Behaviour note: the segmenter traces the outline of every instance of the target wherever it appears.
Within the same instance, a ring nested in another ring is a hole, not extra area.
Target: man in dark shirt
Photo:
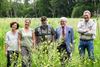
[[[47,41],[52,42],[54,39],[54,35],[55,33],[53,27],[48,24],[47,21],[47,17],[46,16],[42,16],[41,19],[41,25],[35,29],[36,42],[37,44],[42,42]]]

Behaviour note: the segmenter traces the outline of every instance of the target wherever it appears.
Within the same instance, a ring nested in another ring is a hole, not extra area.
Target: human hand
[[[86,29],[83,31],[87,32],[91,30],[90,29]]]

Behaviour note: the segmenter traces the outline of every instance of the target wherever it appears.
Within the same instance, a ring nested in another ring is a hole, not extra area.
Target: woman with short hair
[[[10,67],[13,63],[13,67],[17,67],[18,53],[19,46],[18,43],[18,30],[17,29],[19,28],[19,24],[16,22],[11,22],[10,25],[11,31],[8,31],[6,34],[6,41],[5,39],[6,43],[6,47],[7,61],[7,67]],[[15,61],[12,61],[13,60]]]

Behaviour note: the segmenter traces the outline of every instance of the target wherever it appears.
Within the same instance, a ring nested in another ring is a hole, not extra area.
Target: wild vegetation
[[[96,39],[94,41],[94,52],[96,61],[95,62],[91,62],[88,58],[87,60],[88,56],[86,52],[86,56],[85,61],[80,60],[80,57],[78,52],[78,48],[79,36],[77,32],[77,24],[80,19],[81,18],[68,18],[68,22],[67,24],[73,27],[74,31],[74,35],[75,39],[74,45],[75,45],[72,57],[72,60],[69,62],[65,62],[66,66],[67,67],[100,67],[100,50],[99,52],[100,46],[99,48],[100,42],[100,19],[98,20],[97,21],[97,32]],[[48,42],[44,42],[39,46],[38,46],[31,50],[33,51],[32,56],[32,61],[33,59],[32,63],[33,67],[61,67],[60,57],[60,53],[57,52],[57,47],[59,44],[59,42],[54,42],[50,44],[46,43]],[[24,19],[26,18],[0,18],[0,67],[6,67],[6,63],[7,63],[6,61],[5,48],[4,49],[5,43],[5,36],[6,32],[10,30],[10,28],[9,23],[13,21],[15,21],[19,22],[20,26],[20,28],[22,28],[24,23]],[[59,25],[59,18],[49,18],[48,21],[48,23],[54,27],[55,28],[57,28]],[[31,28],[33,28],[33,29],[40,25],[40,22],[39,18],[34,18],[32,19]],[[21,67],[21,56],[19,53],[18,66],[19,67]],[[94,18],[93,18],[93,19],[97,20]]]

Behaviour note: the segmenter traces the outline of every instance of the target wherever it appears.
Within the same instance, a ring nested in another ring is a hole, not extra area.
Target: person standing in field
[[[50,26],[47,22],[47,17],[46,16],[42,16],[41,19],[41,25],[35,29],[36,43],[38,44],[45,41],[50,41],[51,43],[54,39],[55,32],[52,26]]]
[[[10,23],[11,31],[8,31],[6,34],[6,41],[5,39],[6,44],[6,48],[4,49],[6,49],[7,59],[7,67],[11,67],[9,66],[13,65],[13,67],[17,67],[18,53],[19,49],[18,40],[18,30],[17,29],[19,28],[19,24],[16,22],[12,22]]]
[[[24,23],[24,28],[20,29],[19,32],[19,44],[21,48],[22,60],[22,67],[32,67],[32,50],[35,44],[35,38],[34,31],[30,28],[31,20],[30,19],[26,19]]]
[[[96,22],[94,20],[90,19],[91,17],[91,12],[87,10],[85,12],[84,10],[83,17],[84,19],[79,22],[78,25],[78,32],[80,35],[79,49],[79,53],[82,59],[83,58],[84,58],[85,53],[85,49],[87,49],[88,53],[89,60],[90,58],[93,62],[95,60],[94,55],[94,50],[93,41],[95,37],[96,33]]]
[[[58,50],[61,54],[64,53],[64,56],[62,57],[61,58],[62,65],[67,59],[70,60],[71,58],[71,56],[72,50],[74,46],[74,35],[73,28],[72,27],[67,25],[66,23],[68,22],[66,17],[61,17],[60,20],[60,28],[59,26],[56,30],[56,39],[61,42],[60,46],[58,46],[57,50],[58,48]]]

